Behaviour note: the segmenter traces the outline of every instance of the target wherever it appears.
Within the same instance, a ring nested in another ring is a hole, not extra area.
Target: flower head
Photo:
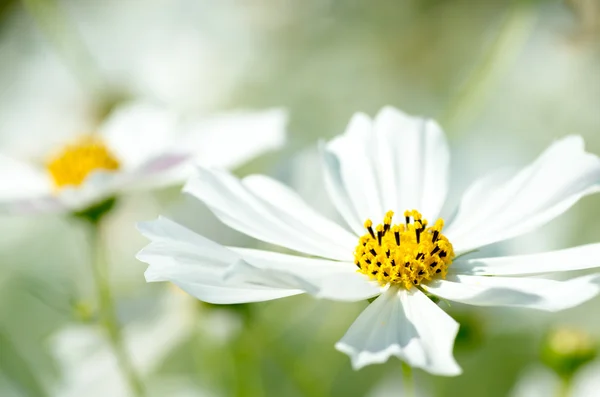
[[[535,275],[600,267],[600,244],[529,255],[494,258],[470,258],[466,254],[479,247],[514,237],[538,228],[573,205],[580,197],[600,190],[600,158],[585,152],[580,137],[567,137],[552,144],[536,161],[515,174],[494,173],[474,183],[465,193],[456,214],[446,226],[440,216],[449,186],[449,149],[443,133],[435,121],[412,117],[388,106],[372,120],[364,114],[354,115],[345,133],[322,146],[326,190],[351,231],[317,214],[295,192],[266,176],[253,175],[240,180],[226,172],[201,167],[183,190],[203,201],[227,225],[260,240],[306,254],[294,255],[240,248],[223,247],[165,218],[138,225],[141,232],[152,241],[137,257],[150,265],[145,273],[147,281],[171,281],[199,299],[213,303],[236,303],[262,301],[303,293],[334,300],[359,301],[377,297],[354,322],[335,348],[349,355],[355,369],[396,356],[411,365],[439,375],[456,375],[462,372],[451,353],[459,325],[431,300],[430,296],[477,306],[512,306],[554,311],[570,308],[598,294],[600,277],[594,274],[560,282]]]
[[[133,103],[119,108],[94,132],[68,137],[59,146],[49,145],[43,158],[21,158],[17,155],[0,154],[0,175],[4,181],[0,191],[0,210],[11,212],[81,211],[121,193],[138,189],[145,189],[183,182],[193,169],[192,164],[196,163],[210,166],[233,167],[265,151],[278,148],[284,142],[286,117],[284,112],[274,109],[261,112],[234,112],[203,119],[184,119],[161,107],[145,103]],[[241,142],[231,149],[231,141]]]

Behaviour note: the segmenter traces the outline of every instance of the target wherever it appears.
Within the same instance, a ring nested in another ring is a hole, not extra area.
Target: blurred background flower
[[[411,113],[437,117],[449,136],[453,159],[451,171],[456,190],[450,191],[450,206],[473,179],[500,165],[523,166],[556,139],[571,133],[583,135],[589,152],[600,154],[600,63],[599,6],[597,0],[470,1],[466,0],[309,0],[305,1],[111,0],[0,0],[0,148],[29,158],[69,135],[95,130],[109,113],[127,101],[147,101],[163,105],[185,117],[202,117],[235,109],[289,108],[290,116],[289,146],[235,169],[238,175],[263,172],[294,186],[314,206],[337,219],[321,190],[316,141],[341,133],[352,113],[359,110],[371,114],[388,103]],[[219,309],[216,324],[210,319],[216,308],[207,305],[191,310],[194,319],[179,324],[186,330],[163,328],[174,336],[142,376],[153,395],[285,396],[390,395],[390,379],[401,378],[397,361],[353,373],[345,357],[331,348],[367,303],[348,305],[294,297],[282,301]],[[101,351],[107,342],[97,330],[95,294],[89,273],[85,236],[62,216],[24,217],[0,216],[0,396],[54,396],[73,382],[87,380],[67,360],[85,357],[85,345]],[[456,304],[449,311],[462,325],[455,350],[465,374],[455,379],[439,379],[417,372],[416,386],[425,396],[508,396],[526,369],[539,362],[540,346],[549,328],[564,323],[584,330],[597,339],[600,335],[600,299],[556,316],[522,311],[520,317],[495,308],[466,313]],[[132,228],[136,221],[154,218],[160,212],[224,244],[251,246],[257,243],[225,229],[200,204],[179,195],[179,187],[152,193],[128,195],[105,222],[110,280],[124,332],[141,323],[136,339],[151,331],[165,295],[179,294],[166,286],[144,284],[143,267],[133,256],[146,243]],[[496,253],[537,252],[599,241],[600,197],[587,198],[539,232],[490,248]],[[74,356],[68,359],[56,352],[59,336]],[[109,359],[87,362],[108,366],[107,374],[119,370]],[[78,328],[89,344],[64,331]],[[245,333],[234,331],[243,324]]]

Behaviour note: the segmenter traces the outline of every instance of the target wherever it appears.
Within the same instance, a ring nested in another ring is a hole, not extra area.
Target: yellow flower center
[[[442,219],[438,219],[432,227],[427,227],[427,222],[417,210],[405,211],[405,223],[392,225],[393,211],[387,211],[383,223],[378,225],[373,231],[373,222],[369,219],[364,224],[368,232],[360,238],[354,254],[358,271],[376,280],[382,285],[392,284],[404,286],[407,290],[438,277],[445,278],[448,267],[452,262],[454,255],[453,246],[442,233],[444,223]]]
[[[56,188],[59,189],[69,186],[77,186],[81,185],[90,173],[97,170],[114,171],[118,170],[120,166],[119,162],[102,141],[97,137],[88,135],[65,147],[47,163],[47,168]]]

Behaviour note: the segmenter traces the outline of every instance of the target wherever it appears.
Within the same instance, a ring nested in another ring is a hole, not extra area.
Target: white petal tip
[[[399,355],[401,350],[398,345],[392,345],[382,351],[374,352],[368,352],[366,351],[358,352],[350,346],[342,342],[335,343],[335,349],[347,355],[350,357],[353,370],[357,371],[369,365],[376,364],[382,364],[388,361],[393,356],[403,360]],[[432,367],[425,365],[420,368],[432,374],[442,376],[457,376],[462,374],[462,368],[455,362],[449,363],[442,368]]]

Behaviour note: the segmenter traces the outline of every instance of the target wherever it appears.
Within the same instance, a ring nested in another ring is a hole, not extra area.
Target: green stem
[[[413,374],[412,367],[403,361],[401,362],[402,366],[403,382],[404,392],[405,390],[404,397],[415,397],[415,392],[414,379]]]
[[[571,378],[565,377],[561,377],[561,382],[558,388],[556,396],[559,397],[570,397],[571,395],[572,383]]]
[[[486,95],[491,87],[513,62],[522,48],[534,25],[536,17],[536,0],[512,0],[510,7],[493,42],[488,46],[489,50],[484,54],[477,66],[473,69],[444,112],[438,119],[445,128],[452,129],[457,125],[467,121],[481,106],[485,101]]]
[[[119,365],[124,374],[127,381],[134,396],[141,397],[145,395],[143,386],[133,366],[130,358],[124,344],[123,337],[116,313],[114,301],[111,292],[106,261],[103,256],[100,222],[88,222],[91,251],[91,261],[93,277],[98,295],[98,300],[101,324],[105,329],[108,335],[110,343],[118,360]]]
[[[253,332],[257,326],[256,320],[254,317],[255,311],[247,305],[239,305],[238,309],[243,318],[246,331],[239,334],[237,340],[233,343],[234,359],[234,367],[235,379],[233,395],[237,397],[260,397],[265,396],[265,392],[262,377],[262,356],[260,352],[264,347],[261,342],[262,334],[260,337]]]

